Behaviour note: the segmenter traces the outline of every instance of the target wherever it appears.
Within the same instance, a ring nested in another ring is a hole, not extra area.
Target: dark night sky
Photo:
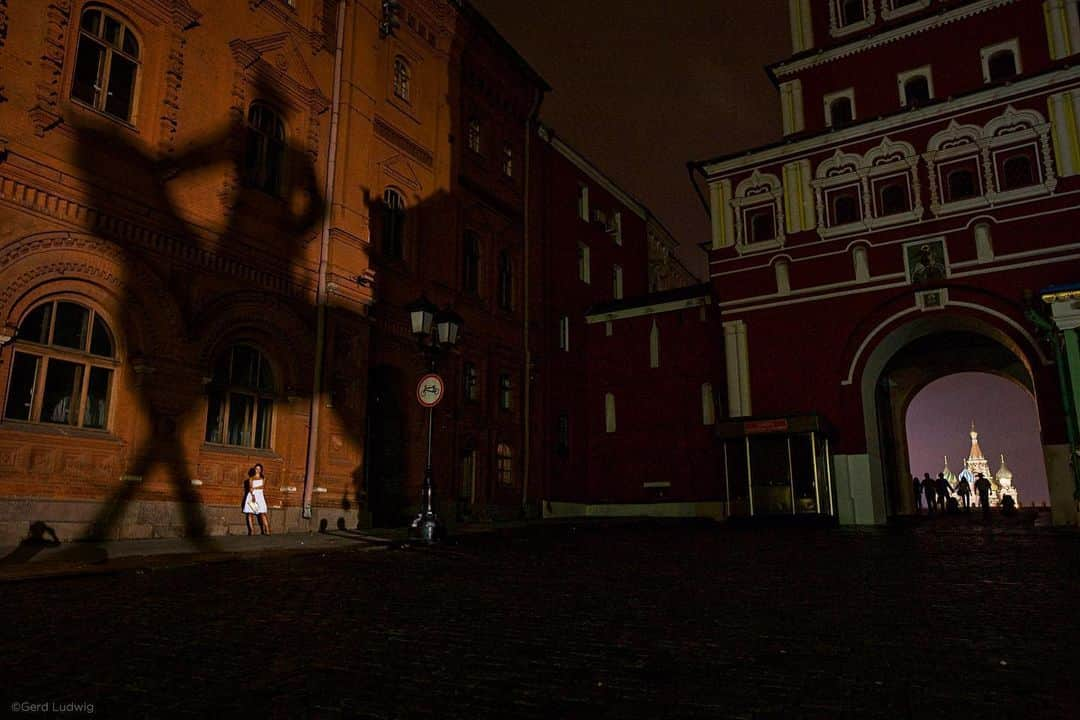
[[[704,280],[705,258],[695,246],[708,240],[708,221],[688,179],[684,163],[776,140],[780,134],[780,112],[777,94],[762,67],[790,53],[786,0],[743,2],[708,0],[552,0],[530,3],[519,0],[472,0],[474,4],[553,87],[541,110],[542,119],[614,180],[648,206],[668,226],[683,245],[682,259]]]

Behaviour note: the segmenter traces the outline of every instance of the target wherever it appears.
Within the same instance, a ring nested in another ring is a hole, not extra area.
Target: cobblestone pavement
[[[8,710],[17,702],[92,702],[99,717],[610,718],[1077,717],[1080,623],[1080,534],[1035,530],[989,530],[965,521],[870,531],[799,528],[728,528],[710,524],[649,522],[605,527],[537,527],[461,538],[442,547],[239,558],[207,565],[133,570],[98,576],[28,580],[0,585],[0,686]]]

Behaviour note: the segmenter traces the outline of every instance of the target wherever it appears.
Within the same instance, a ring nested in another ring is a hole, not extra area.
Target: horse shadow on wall
[[[278,355],[303,357],[306,348],[291,347],[275,330],[276,321],[289,323],[296,334],[314,336],[315,305],[309,246],[318,240],[319,224],[326,210],[311,151],[285,138],[252,131],[250,118],[235,112],[221,128],[170,157],[155,157],[123,130],[86,125],[74,127],[77,166],[88,182],[93,234],[114,244],[125,273],[119,290],[117,323],[127,354],[126,368],[135,376],[130,386],[142,425],[134,432],[121,485],[107,498],[83,539],[101,539],[114,535],[128,507],[140,491],[141,479],[156,471],[165,472],[181,510],[185,535],[212,547],[184,439],[202,435],[209,369],[192,369],[193,360],[223,352],[220,341],[247,339],[274,346]],[[201,179],[203,196],[215,184],[220,214],[211,222],[195,220],[179,211]],[[301,372],[295,387],[277,388],[300,401],[311,396]],[[272,87],[259,86],[254,95],[272,106],[276,98]],[[137,188],[141,196],[134,202],[112,188]],[[358,417],[344,426],[363,429]],[[226,319],[214,319],[217,308]]]

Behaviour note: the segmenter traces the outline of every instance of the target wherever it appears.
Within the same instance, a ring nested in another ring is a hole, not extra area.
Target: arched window
[[[128,122],[133,119],[133,110],[139,66],[140,49],[139,40],[131,28],[116,15],[102,8],[91,8],[84,11],[81,18],[71,93],[73,98],[115,118]]]
[[[397,56],[394,62],[394,83],[393,87],[394,95],[406,102],[410,102],[411,94],[411,70],[407,61],[403,57]]]
[[[481,154],[482,150],[481,137],[481,125],[480,120],[474,117],[469,119],[467,127],[467,145],[470,150],[477,154]]]
[[[113,336],[105,321],[94,311],[77,303],[60,300],[39,305],[26,315],[18,329],[7,399],[4,414],[5,419],[100,429],[107,427],[114,370],[117,366]]]
[[[1008,49],[1004,49],[993,53],[987,60],[987,68],[990,82],[996,82],[1006,80],[1014,77],[1017,73],[1017,67],[1016,58],[1012,50]]]
[[[498,443],[497,448],[496,466],[498,482],[503,485],[513,485],[513,454],[511,448],[506,443]]]
[[[381,244],[383,255],[390,259],[402,259],[404,255],[405,202],[403,195],[395,189],[389,187],[383,194],[381,233]]]
[[[498,262],[498,301],[499,307],[505,310],[511,310],[513,307],[513,273],[512,262],[508,251],[504,250],[500,252]]]
[[[865,13],[864,0],[844,0],[841,4],[841,25],[846,26],[865,20]]]
[[[974,197],[977,195],[976,181],[973,173],[968,169],[958,169],[949,173],[947,177],[948,197],[948,202]]]
[[[834,127],[845,125],[853,120],[853,112],[851,98],[844,96],[832,100],[829,105],[830,125]]]
[[[215,365],[208,395],[208,408],[205,437],[205,442],[233,446],[266,449],[270,448],[275,390],[275,381],[271,365],[260,351],[247,344],[237,344],[223,353]]]
[[[249,110],[247,123],[244,165],[244,177],[248,185],[273,195],[280,195],[282,191],[286,143],[285,126],[281,116],[274,110],[261,102],[253,102]]]
[[[910,211],[910,205],[906,183],[902,182],[893,182],[882,186],[879,192],[880,204],[880,212],[881,216],[887,216]]]
[[[905,102],[906,106],[913,107],[924,105],[930,100],[931,96],[928,78],[924,75],[916,75],[904,81],[903,85]]]
[[[749,237],[751,243],[762,242],[772,240],[776,238],[776,225],[774,215],[774,209],[771,205],[748,211]]]
[[[1032,185],[1036,183],[1035,175],[1030,158],[1026,155],[1016,155],[1005,159],[1002,168],[1002,190],[1006,191]]]
[[[858,221],[860,218],[858,200],[856,196],[852,194],[837,195],[833,201],[833,225],[842,225]]]

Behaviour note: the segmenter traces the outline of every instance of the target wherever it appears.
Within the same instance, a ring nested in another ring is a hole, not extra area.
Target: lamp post
[[[426,356],[429,373],[422,377],[417,390],[417,401],[428,410],[426,460],[422,491],[420,512],[411,524],[412,532],[426,543],[435,543],[442,534],[443,527],[434,509],[433,500],[432,448],[434,407],[440,402],[446,385],[436,373],[438,356],[443,350],[448,350],[457,344],[464,323],[461,317],[449,309],[439,311],[435,305],[425,297],[421,297],[406,307],[410,317],[411,329]]]

